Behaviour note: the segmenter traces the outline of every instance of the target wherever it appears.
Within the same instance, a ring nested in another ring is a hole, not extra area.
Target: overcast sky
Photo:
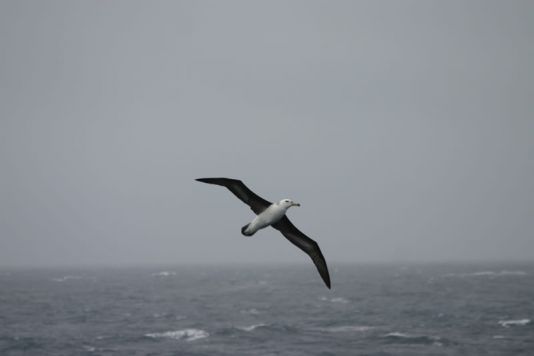
[[[247,239],[239,230],[254,214],[224,188],[195,182],[193,178],[218,176],[242,179],[253,191],[272,201],[288,197],[303,204],[287,213],[296,226],[319,243],[328,262],[534,260],[534,2],[528,1],[126,1],[0,1],[0,266],[217,262],[308,262],[308,258],[270,227]]]

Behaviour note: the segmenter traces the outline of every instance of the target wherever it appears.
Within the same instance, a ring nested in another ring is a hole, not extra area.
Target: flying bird
[[[301,206],[290,199],[283,199],[276,203],[272,203],[260,197],[253,192],[240,180],[225,178],[198,178],[197,181],[205,183],[223,186],[230,190],[234,195],[250,207],[257,216],[252,221],[241,228],[241,233],[246,236],[252,236],[259,230],[269,226],[269,225],[278,230],[292,243],[310,256],[324,282],[329,289],[331,288],[330,278],[326,262],[317,243],[299,230],[294,226],[285,214],[290,207],[297,206]]]

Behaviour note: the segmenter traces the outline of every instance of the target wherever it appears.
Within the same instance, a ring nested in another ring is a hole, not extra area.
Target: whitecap
[[[258,324],[254,324],[249,326],[237,327],[237,329],[248,332],[250,332],[258,328],[267,326],[268,325],[264,323],[260,323]]]
[[[167,277],[176,275],[176,272],[172,271],[162,271],[158,272],[152,273],[152,276],[161,277]]]
[[[532,321],[529,319],[520,319],[516,320],[500,320],[498,323],[502,326],[507,328],[513,326],[523,326],[528,324]]]
[[[411,338],[416,337],[416,336],[404,333],[398,332],[393,332],[386,334],[385,337],[389,337],[404,338]]]
[[[479,271],[475,272],[465,273],[454,274],[454,273],[444,275],[447,277],[492,277],[515,276],[523,276],[527,275],[527,272],[520,270],[502,270],[500,271]]]
[[[473,277],[482,276],[495,276],[499,275],[499,272],[489,271],[480,271],[478,272],[467,273],[463,275],[465,276],[475,276]]]
[[[78,280],[84,278],[80,276],[68,275],[66,276],[56,278],[52,278],[53,281],[58,282],[64,282],[70,280]]]
[[[399,332],[391,332],[383,336],[386,338],[395,340],[403,340],[407,342],[414,343],[420,343],[429,344],[431,343],[436,346],[443,346],[441,337],[437,336],[417,335]]]
[[[328,298],[323,296],[323,297],[320,298],[321,301],[328,301],[332,303],[337,303],[346,304],[350,302],[346,299],[342,297],[338,297]]]
[[[341,297],[336,297],[329,300],[333,303],[341,303],[345,304],[350,302],[346,299]]]
[[[240,312],[243,314],[257,315],[261,313],[261,312],[254,308],[250,308],[252,309],[241,310]]]
[[[370,326],[350,325],[342,325],[344,326],[339,326],[323,328],[321,330],[328,332],[336,333],[341,332],[365,332],[374,329],[374,327]]]
[[[498,274],[502,276],[524,276],[528,274],[524,271],[518,270],[512,270],[510,271],[506,270],[502,270],[504,271],[500,271]]]
[[[92,346],[88,345],[84,345],[83,348],[85,351],[90,352],[91,352],[91,353],[96,351],[96,348]]]
[[[203,330],[199,329],[181,329],[183,330],[170,331],[158,333],[151,333],[145,334],[146,337],[155,338],[168,338],[178,340],[193,341],[208,337],[209,333]]]
[[[515,270],[503,270],[497,272],[491,271],[487,271],[475,272],[470,275],[474,276],[523,276],[527,274],[525,271]]]

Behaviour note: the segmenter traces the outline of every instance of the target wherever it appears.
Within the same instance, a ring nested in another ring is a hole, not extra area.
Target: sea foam
[[[81,276],[67,275],[65,276],[56,278],[52,278],[53,281],[58,282],[64,282],[70,280],[78,280],[84,278]]]
[[[320,298],[321,301],[328,301],[332,303],[335,303],[346,304],[350,302],[346,299],[341,297],[337,297],[329,298],[323,296],[323,297]]]
[[[161,277],[167,277],[176,275],[176,272],[172,271],[162,271],[158,272],[152,273],[152,276]]]
[[[502,326],[508,328],[512,326],[524,326],[530,323],[532,321],[529,319],[520,319],[516,320],[500,320],[498,323]]]
[[[320,330],[333,333],[354,332],[365,332],[373,329],[375,328],[371,326],[351,325],[344,325],[340,326],[334,326],[325,328],[321,328]]]
[[[237,327],[237,329],[248,332],[250,332],[258,328],[267,326],[268,325],[264,323],[260,323],[258,324],[254,324],[249,326]]]
[[[524,271],[518,270],[503,270],[499,271],[481,271],[466,273],[460,273],[456,274],[454,273],[446,274],[445,277],[493,277],[516,276],[524,276],[528,274]]]
[[[158,333],[151,333],[145,334],[146,337],[153,338],[168,338],[178,340],[193,341],[208,337],[209,333],[203,330],[199,329],[181,329],[183,330],[170,331]]]
[[[88,345],[83,345],[83,349],[86,351],[91,353],[96,351],[96,347]]]
[[[399,342],[405,343],[428,344],[432,344],[436,346],[443,346],[441,337],[437,336],[417,335],[400,332],[392,332],[383,336],[387,339]]]
[[[261,313],[261,312],[254,308],[250,308],[252,309],[241,310],[240,313],[244,314],[257,315]]]

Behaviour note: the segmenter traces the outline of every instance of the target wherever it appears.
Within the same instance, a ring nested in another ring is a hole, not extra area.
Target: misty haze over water
[[[269,229],[243,241],[238,229],[250,221],[254,214],[228,193],[194,182],[194,178],[219,176],[241,179],[254,191],[272,202],[288,197],[303,204],[288,215],[302,231],[317,240],[328,262],[451,261],[534,261],[534,165],[532,160],[534,123],[534,6],[533,2],[469,1],[317,2],[313,1],[267,2],[230,1],[220,2],[79,2],[53,1],[4,1],[0,3],[0,48],[0,266],[102,265],[246,262],[280,263],[302,261],[301,253]]]

